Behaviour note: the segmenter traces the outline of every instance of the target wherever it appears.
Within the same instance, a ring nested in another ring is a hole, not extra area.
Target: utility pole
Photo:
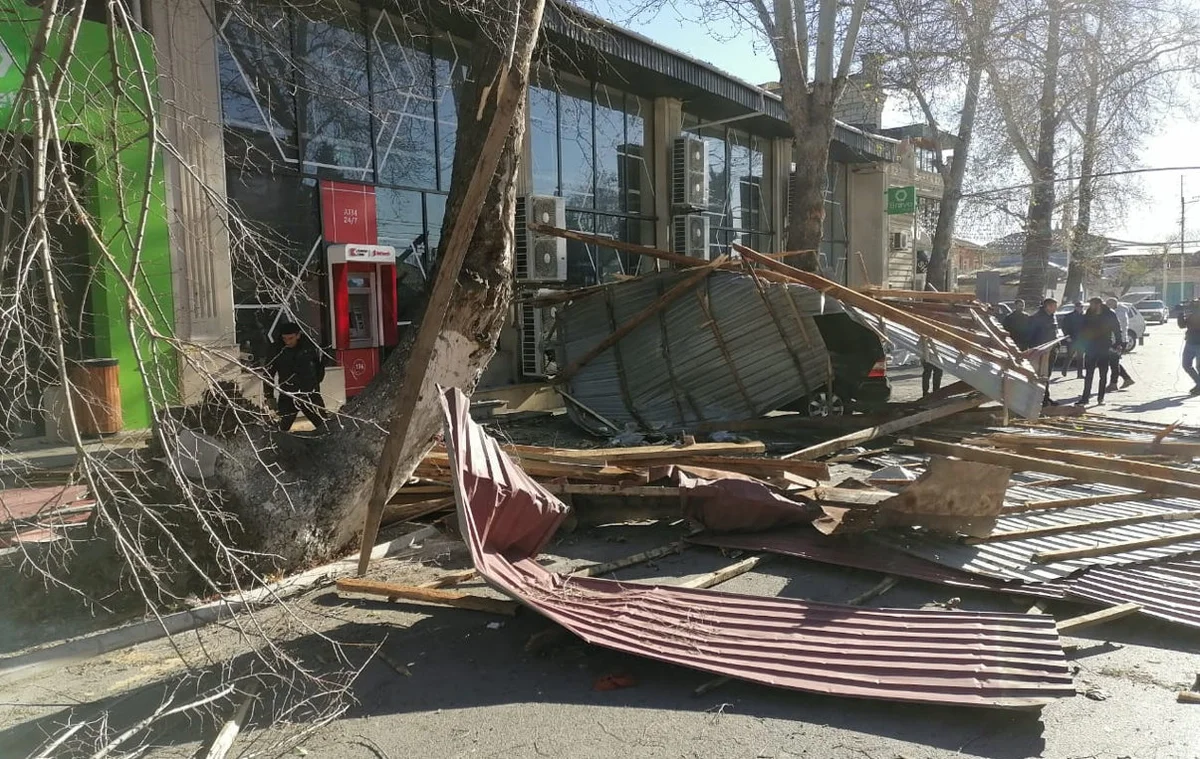
[[[1181,265],[1179,279],[1179,303],[1181,304],[1185,301],[1184,286],[1185,249],[1186,209],[1186,202],[1184,192],[1184,175],[1180,176],[1180,191],[1181,211],[1179,248]]]

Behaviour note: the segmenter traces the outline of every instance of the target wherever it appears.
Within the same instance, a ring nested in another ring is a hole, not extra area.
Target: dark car
[[[841,415],[849,410],[871,410],[885,405],[890,399],[891,383],[887,375],[886,354],[878,335],[843,313],[818,316],[814,319],[830,354],[833,372],[832,393],[824,387],[784,408],[815,416]]]

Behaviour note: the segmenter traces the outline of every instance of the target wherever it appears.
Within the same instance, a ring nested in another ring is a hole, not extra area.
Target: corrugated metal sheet
[[[646,429],[683,426],[698,422],[754,418],[825,386],[829,376],[829,355],[812,315],[835,311],[839,307],[819,293],[806,287],[765,282],[765,302],[750,276],[720,270],[650,318],[617,343],[582,367],[566,384],[567,392],[586,406],[619,425],[631,423]],[[558,367],[567,367],[691,273],[672,270],[618,283],[563,306],[556,318]],[[573,421],[598,434],[611,433],[594,418],[568,403]],[[711,321],[697,296],[705,298]]]
[[[1066,582],[1067,595],[1080,599],[1107,605],[1117,605],[1133,602],[1143,606],[1141,613],[1167,621],[1200,629],[1200,561],[1173,561],[1139,566],[1094,568]]]
[[[897,349],[912,353],[941,368],[947,373],[964,381],[990,398],[1003,403],[1016,415],[1032,419],[1040,416],[1045,387],[1026,376],[979,355],[967,354],[940,341],[921,336],[909,327],[885,320],[857,308],[847,306],[846,311],[862,324],[876,330]],[[1026,368],[1033,370],[1032,365],[1025,361]]]
[[[567,508],[521,471],[469,416],[469,400],[455,389],[445,393],[446,443],[453,462],[452,473],[460,526],[478,572],[489,584],[524,603],[589,642],[623,652],[768,685],[835,695],[943,704],[1014,707],[1035,706],[1075,693],[1053,619],[1045,615],[1002,614],[959,611],[875,610],[680,588],[567,577],[549,572],[532,559],[566,516]]]

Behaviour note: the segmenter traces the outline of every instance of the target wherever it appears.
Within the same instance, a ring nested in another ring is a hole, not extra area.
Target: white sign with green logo
[[[910,214],[915,212],[916,204],[916,190],[914,186],[909,186],[905,187],[895,187],[887,189],[887,215]]]

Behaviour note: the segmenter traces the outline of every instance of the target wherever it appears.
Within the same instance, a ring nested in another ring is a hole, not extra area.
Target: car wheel
[[[1125,351],[1127,353],[1132,351],[1135,346],[1139,344],[1139,339],[1137,333],[1132,329],[1128,329],[1128,338]]]
[[[808,397],[807,412],[809,416],[818,417],[840,416],[846,413],[845,404],[839,393],[823,390],[812,394]]]

